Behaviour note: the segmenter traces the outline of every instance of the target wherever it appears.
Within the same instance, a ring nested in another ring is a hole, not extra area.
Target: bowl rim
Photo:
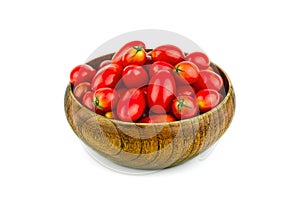
[[[100,118],[104,118],[116,124],[122,125],[123,124],[135,126],[143,127],[151,125],[163,125],[167,124],[172,125],[177,125],[182,123],[189,122],[194,119],[204,118],[207,116],[211,116],[211,115],[219,110],[219,108],[223,107],[223,105],[225,105],[229,98],[233,93],[233,87],[230,79],[226,72],[220,67],[214,63],[210,61],[210,65],[214,65],[217,69],[223,73],[227,80],[228,84],[228,90],[225,97],[224,98],[217,106],[206,112],[198,115],[194,117],[170,122],[149,123],[131,122],[127,122],[115,119],[111,119],[90,110],[85,106],[78,101],[75,97],[72,90],[72,85],[70,81],[68,84],[67,89],[70,93],[71,96],[73,100],[85,110],[92,115],[97,116]]]

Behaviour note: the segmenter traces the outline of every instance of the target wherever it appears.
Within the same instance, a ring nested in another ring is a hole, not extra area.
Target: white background
[[[0,2],[0,87],[1,91],[0,130],[0,200],[171,200],[299,200],[300,173],[299,90],[300,83],[299,64],[300,49],[299,6],[296,0],[272,1],[213,1],[166,1],[160,0],[140,1],[53,1],[13,0]],[[215,63],[219,64],[229,75],[235,88],[237,105],[234,120],[212,154],[204,161],[195,160],[178,167],[143,176],[136,176],[120,174],[103,167],[89,157],[66,121],[63,105],[64,92],[69,78],[69,73],[74,66],[81,63],[99,46],[108,40],[123,33],[145,28],[164,29],[183,35],[200,45]]]

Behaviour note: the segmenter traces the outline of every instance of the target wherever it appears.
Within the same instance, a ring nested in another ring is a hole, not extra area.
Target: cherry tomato
[[[128,49],[125,53],[122,58],[123,64],[123,66],[126,66],[132,64],[137,65],[141,65],[145,64],[146,60],[146,53],[143,47],[144,46],[132,46],[132,47]]]
[[[193,52],[189,54],[185,57],[186,62],[187,61],[189,61],[195,64],[199,69],[199,70],[203,70],[207,69],[210,65],[210,61],[206,54],[202,52]]]
[[[95,107],[101,111],[101,113],[106,112],[113,110],[116,106],[118,99],[118,94],[114,89],[110,88],[99,88],[98,90],[94,92],[94,103]]]
[[[87,91],[90,91],[91,85],[89,82],[82,82],[75,86],[74,91],[73,90],[74,95],[79,102],[81,102],[83,97]]]
[[[172,122],[177,120],[170,114],[158,114],[156,115],[152,115],[144,117],[141,119],[140,119],[139,123],[155,123]]]
[[[197,91],[198,91],[202,89],[213,89],[217,91],[218,91],[222,88],[223,84],[223,80],[221,76],[214,72],[209,70],[204,70],[200,71],[200,78],[194,83],[192,85],[196,90]]]
[[[101,62],[98,67],[98,70],[109,64],[113,63],[112,62],[111,60],[105,60]]]
[[[145,50],[145,44],[141,41],[133,41],[129,42],[124,45],[120,48],[121,49],[117,51],[112,58],[112,63],[117,64],[122,66],[123,65],[123,61],[122,60],[123,56],[128,49],[134,46],[142,46]]]
[[[86,107],[92,111],[95,111],[95,108],[93,100],[94,93],[91,91],[87,91],[89,92],[86,92],[82,99],[82,104]]]
[[[174,72],[185,80],[190,84],[191,84],[199,80],[200,74],[199,75],[199,70],[197,66],[191,62],[187,61],[183,61],[179,63],[174,67]]]
[[[189,85],[184,85],[180,86],[176,85],[178,86],[177,89],[176,96],[188,96],[195,97],[196,95],[195,96],[195,92],[194,88]]]
[[[146,107],[146,100],[143,92],[139,89],[132,88],[125,92],[125,94],[120,98],[118,103],[116,112],[119,119],[123,121],[130,122],[138,120],[142,115]]]
[[[70,74],[70,81],[73,86],[74,86],[82,82],[87,82],[91,81],[91,80],[94,76],[96,74],[96,70],[92,68],[92,67],[87,64],[83,64],[79,65],[74,68],[73,69]]]
[[[176,87],[174,78],[172,72],[171,72],[167,70],[160,70],[151,78],[148,87],[148,97],[147,95],[148,104],[149,108],[155,113],[163,114],[167,113],[170,109],[172,100],[175,96],[176,91]]]
[[[201,113],[206,112],[210,110],[216,106],[217,106],[220,101],[220,97],[218,91],[211,89],[203,89],[199,91],[198,91],[196,95],[197,105],[198,103],[199,108]]]
[[[149,70],[149,76],[151,77],[155,74],[160,70],[173,70],[174,67],[170,64],[166,62],[162,61],[158,61],[154,62],[150,67]]]
[[[183,119],[190,118],[196,116],[199,112],[199,110],[197,104],[196,99],[190,96],[178,96],[177,98],[173,100],[172,105],[172,111],[174,115],[177,119]]]
[[[151,53],[153,61],[164,61],[169,63],[174,66],[178,63],[184,60],[184,54],[181,50],[181,49],[176,46],[167,44],[168,45],[164,45],[154,48]]]
[[[122,76],[122,80],[126,86],[126,87],[131,88],[139,88],[144,86],[147,85],[149,79],[146,71],[142,66],[134,65],[128,65],[123,69]]]
[[[114,88],[117,84],[121,78],[123,68],[120,66],[116,64],[109,64],[99,70],[97,72],[92,81],[91,87],[93,91],[95,91],[100,88],[107,87]]]

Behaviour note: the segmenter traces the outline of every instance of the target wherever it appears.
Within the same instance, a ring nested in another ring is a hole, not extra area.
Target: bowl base
[[[100,155],[94,150],[82,142],[82,144],[84,148],[91,157],[101,165],[104,167],[116,172],[124,174],[133,175],[145,175],[155,173],[163,170],[165,169],[149,170],[139,169],[131,168],[119,165],[111,161]],[[198,159],[198,161],[202,161],[206,159],[213,151],[215,148],[217,144],[218,143],[214,143],[213,145],[202,153],[197,156],[196,159]]]

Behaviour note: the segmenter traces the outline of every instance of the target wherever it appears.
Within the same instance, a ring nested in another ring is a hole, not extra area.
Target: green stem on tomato
[[[179,72],[186,72],[178,67],[180,67],[180,65],[176,65],[178,66],[175,66],[175,73],[179,74]]]

